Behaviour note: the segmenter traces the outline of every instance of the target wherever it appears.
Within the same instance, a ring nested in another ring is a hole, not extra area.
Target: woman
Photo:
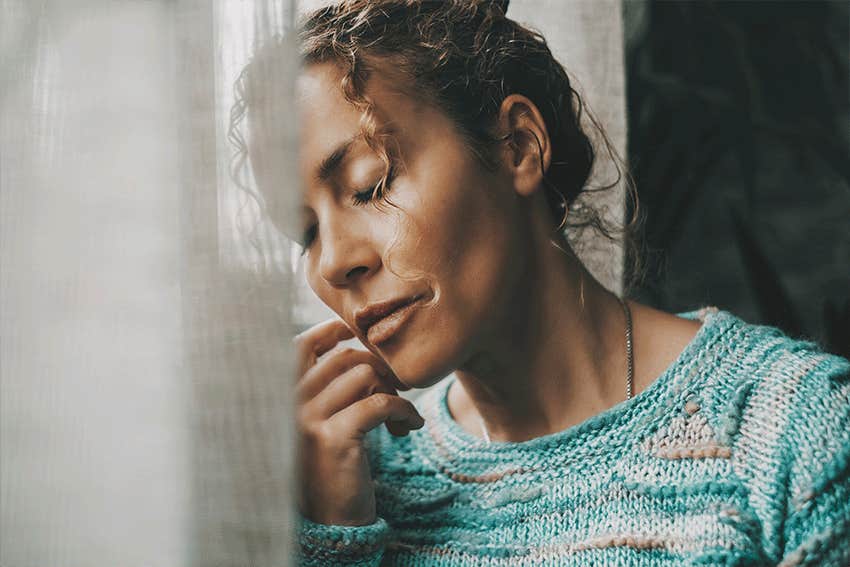
[[[582,227],[606,228],[582,203],[595,152],[580,123],[581,102],[542,38],[505,17],[506,1],[353,0],[313,13],[300,31],[305,66],[298,82],[305,269],[312,290],[340,316],[296,337],[300,360],[297,396],[300,443],[300,561],[306,565],[513,565],[848,564],[850,531],[850,363],[770,328],[751,325],[714,308],[674,316],[615,296],[598,284],[577,259],[571,246]],[[268,73],[278,47],[263,49],[241,75],[241,110],[248,119],[250,162],[271,216],[278,215],[274,138],[283,131],[273,109],[277,100]],[[413,404],[396,392],[438,384]],[[357,337],[369,350],[334,349],[339,341]]]

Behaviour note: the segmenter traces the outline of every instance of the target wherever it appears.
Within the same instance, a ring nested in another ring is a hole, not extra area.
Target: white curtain
[[[296,10],[294,2],[263,0],[0,0],[0,565],[6,567],[290,565],[293,522],[290,339],[293,331],[328,315],[290,266],[291,247],[259,217],[250,198],[229,179],[232,147],[226,137],[234,79],[259,41],[286,31]],[[541,30],[579,83],[619,149],[624,146],[622,39],[618,2],[514,0],[508,14]],[[294,132],[281,154],[290,160],[284,170],[294,172]],[[618,290],[619,273],[597,273],[608,286]],[[598,253],[605,266],[619,266],[615,251]],[[291,86],[296,61],[279,71]],[[618,198],[612,194],[610,215],[622,215]],[[322,2],[303,2],[301,12]]]
[[[2,5],[2,110],[0,159],[2,272],[0,279],[2,348],[0,406],[0,498],[2,530],[0,565],[9,566],[181,564],[187,539],[191,438],[185,412],[188,384],[181,369],[181,207],[177,102],[172,91],[175,79],[173,22],[167,3],[6,1]]]
[[[230,183],[227,172],[232,150],[225,138],[233,80],[256,41],[282,31],[293,11],[287,3],[193,0],[171,1],[2,0],[0,130],[2,356],[0,363],[0,563],[5,567],[81,566],[289,565],[293,515],[289,505],[292,453],[289,398],[290,278],[281,259],[289,249],[264,227],[254,232],[250,201]],[[278,270],[262,270],[265,260],[277,261]]]

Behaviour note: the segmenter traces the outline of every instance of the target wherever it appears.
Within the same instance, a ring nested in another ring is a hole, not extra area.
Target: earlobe
[[[539,189],[543,182],[543,177],[549,166],[551,159],[550,141],[545,121],[534,103],[523,95],[514,94],[505,98],[500,109],[500,125],[507,134],[503,137],[507,140],[507,165],[513,177],[515,191],[524,196],[529,196]]]

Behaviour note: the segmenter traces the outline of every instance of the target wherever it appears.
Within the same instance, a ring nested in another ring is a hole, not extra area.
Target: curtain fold
[[[177,143],[171,10],[167,3],[11,1],[2,2],[2,81],[0,150],[0,334],[2,338],[0,363],[0,564],[5,566],[180,565],[185,561],[189,432],[185,424],[186,382],[182,377],[179,260],[179,149]]]
[[[290,250],[244,202],[228,177],[233,148],[226,143],[230,93],[235,74],[257,39],[283,31],[292,12],[290,4],[216,0],[79,2],[4,0],[2,7],[2,92],[0,96],[0,259],[0,333],[0,564],[13,567],[78,566],[288,565],[294,524],[290,503],[293,460],[290,399]],[[288,171],[294,137],[289,134],[280,148],[284,171]],[[293,64],[279,70],[284,85],[294,78]]]

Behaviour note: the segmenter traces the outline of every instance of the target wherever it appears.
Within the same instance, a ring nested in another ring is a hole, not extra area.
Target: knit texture
[[[521,442],[485,442],[462,429],[447,410],[446,394],[455,378],[452,374],[415,402],[426,421],[425,427],[398,439],[379,426],[367,435],[367,447],[375,481],[378,521],[366,527],[326,526],[303,520],[299,534],[301,566],[410,566],[619,565],[783,565],[850,566],[850,361],[824,353],[813,343],[790,339],[773,327],[750,325],[727,312],[708,308],[679,316],[703,321],[702,327],[673,364],[638,395],[561,432]]]

